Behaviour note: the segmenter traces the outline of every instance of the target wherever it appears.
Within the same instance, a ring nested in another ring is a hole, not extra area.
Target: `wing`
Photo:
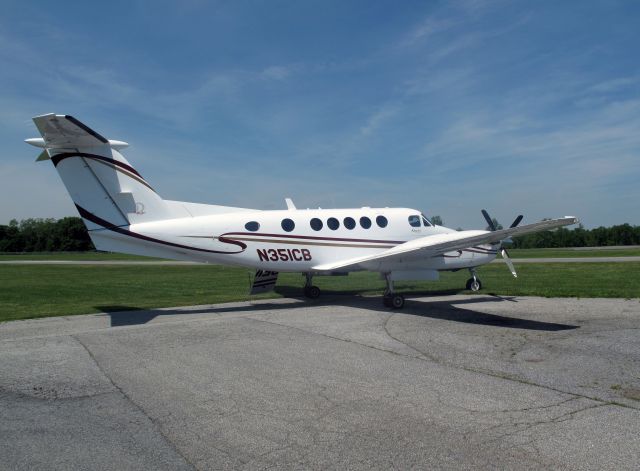
[[[62,115],[48,114],[33,118],[34,123],[40,132],[47,148],[69,148],[92,147],[108,144],[108,140],[79,121],[71,116],[67,115]]]
[[[408,254],[417,258],[424,258],[436,256],[448,252],[467,248],[476,245],[497,243],[509,237],[547,230],[578,223],[578,219],[574,217],[565,217],[563,218],[547,220],[527,225],[490,232],[484,231],[463,231],[423,237],[406,242],[383,252],[373,255],[345,260],[313,267],[314,270],[323,271],[329,271],[347,268],[354,268],[363,263],[374,261],[391,260],[401,257],[405,259]]]

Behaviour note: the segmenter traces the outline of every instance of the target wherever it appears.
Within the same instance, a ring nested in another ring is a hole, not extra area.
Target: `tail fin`
[[[108,140],[71,116],[49,114],[32,118],[43,138],[27,139],[25,142],[45,149],[37,160],[51,159],[86,225],[89,230],[104,229],[105,224],[116,227],[171,218],[171,210],[165,202],[121,154],[119,150],[127,146],[125,142]]]

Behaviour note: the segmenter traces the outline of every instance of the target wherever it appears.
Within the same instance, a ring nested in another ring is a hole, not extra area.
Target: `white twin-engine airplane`
[[[393,282],[397,280],[438,280],[440,271],[470,270],[471,275],[466,288],[477,292],[482,287],[475,268],[492,261],[500,251],[514,277],[516,273],[502,242],[512,236],[556,228],[577,223],[576,217],[567,217],[518,226],[523,216],[518,216],[509,229],[496,230],[487,213],[482,211],[492,231],[476,230],[458,231],[433,224],[419,211],[407,208],[297,209],[290,199],[286,199],[287,209],[269,211],[164,200],[119,152],[129,144],[120,141],[108,140],[71,116],[48,114],[32,118],[43,138],[26,139],[27,143],[44,149],[37,160],[51,160],[56,168],[88,230],[95,247],[99,250],[173,259],[243,266],[257,269],[251,293],[273,290],[279,272],[300,272],[306,276],[305,296],[316,299],[321,291],[311,283],[313,275],[337,275],[364,270],[379,272],[387,282],[384,305],[398,309],[404,306],[404,297],[395,292]]]

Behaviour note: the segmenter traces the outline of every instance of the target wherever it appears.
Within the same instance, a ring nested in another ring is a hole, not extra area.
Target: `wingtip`
[[[24,140],[24,142],[35,147],[44,148],[46,147],[46,144],[43,138],[29,138]]]

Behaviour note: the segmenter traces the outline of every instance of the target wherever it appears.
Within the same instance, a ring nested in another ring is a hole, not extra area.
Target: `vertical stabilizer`
[[[129,163],[118,150],[127,146],[124,142],[108,140],[71,116],[48,114],[33,118],[35,124],[42,135],[42,139],[28,139],[28,143],[39,147],[43,147],[56,168],[72,199],[89,230],[104,228],[105,223],[112,226],[122,226],[171,218],[171,211],[168,206],[143,177]],[[43,152],[38,160],[47,159]]]

